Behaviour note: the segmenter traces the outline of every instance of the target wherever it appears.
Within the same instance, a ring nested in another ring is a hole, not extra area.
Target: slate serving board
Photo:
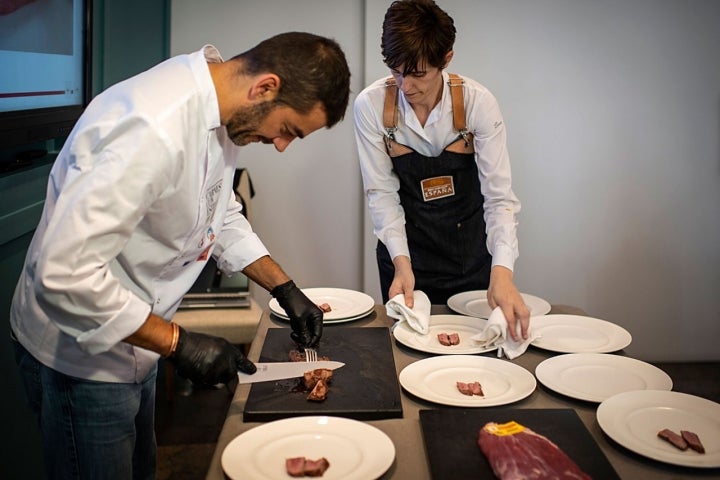
[[[593,478],[602,479],[619,479],[619,477],[575,411],[571,409],[527,409],[490,408],[486,409],[457,409],[423,410],[419,412],[422,434],[433,480],[491,479],[495,477],[489,464],[477,443],[479,431],[487,422],[505,423],[513,420],[548,438],[560,448],[584,471]]]
[[[388,327],[341,327],[325,328],[318,350],[318,354],[346,364],[336,370],[325,402],[315,402],[307,400],[308,392],[301,387],[301,381],[296,379],[254,383],[251,387],[242,417],[245,422],[268,421],[304,415],[329,415],[361,420],[372,420],[402,417],[402,409],[400,391]],[[289,352],[297,347],[289,336],[290,328],[273,328],[268,330],[260,355],[259,362],[289,361]]]

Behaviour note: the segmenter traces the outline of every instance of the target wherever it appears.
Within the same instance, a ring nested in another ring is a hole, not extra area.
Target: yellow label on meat
[[[515,421],[511,421],[503,424],[495,424],[487,425],[484,427],[487,432],[493,434],[497,436],[507,436],[516,434],[524,431],[525,427]]]

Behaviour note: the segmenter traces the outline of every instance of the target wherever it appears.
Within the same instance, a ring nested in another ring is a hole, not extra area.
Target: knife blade
[[[334,370],[343,366],[344,363],[336,361],[318,361],[314,362],[281,362],[255,363],[257,370],[254,374],[247,374],[242,372],[238,372],[239,383],[244,384],[285,379],[289,378],[302,377],[305,372],[316,369],[329,369]]]

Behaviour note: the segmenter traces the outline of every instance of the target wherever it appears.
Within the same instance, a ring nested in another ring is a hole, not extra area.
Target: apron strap
[[[390,77],[385,80],[386,91],[383,114],[383,124],[386,134],[385,141],[388,152],[391,148],[391,142],[395,140],[395,131],[397,130],[398,116],[398,95],[397,97],[398,87],[393,77]]]
[[[464,81],[458,74],[450,73],[448,82],[447,83],[450,89],[453,114],[453,121],[454,127],[465,141],[465,145],[469,146],[468,131],[466,125],[463,92]],[[386,134],[385,138],[386,144],[389,148],[390,142],[395,140],[395,133],[397,129],[398,117],[398,87],[393,77],[388,77],[385,82],[386,90],[383,113],[383,124]]]
[[[465,146],[469,146],[468,132],[466,122],[464,106],[463,89],[464,80],[458,75],[453,73],[449,73],[448,85],[450,89],[453,114],[453,121],[454,127],[465,141]]]

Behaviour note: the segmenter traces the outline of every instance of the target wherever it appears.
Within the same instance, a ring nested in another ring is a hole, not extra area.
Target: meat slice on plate
[[[306,459],[305,462],[304,472],[306,476],[311,477],[319,477],[323,475],[330,465],[326,458],[322,457],[321,459],[315,460]]]
[[[688,444],[686,440],[682,436],[671,430],[666,428],[658,432],[657,436],[671,444],[678,449],[683,451],[688,449]]]
[[[473,392],[469,384],[467,383],[458,381],[456,384],[457,387],[460,392],[461,393],[468,396],[472,396]]]
[[[450,346],[451,344],[450,339],[447,333],[439,333],[437,336],[440,343],[445,346]]]
[[[681,436],[687,443],[690,448],[698,452],[703,454],[705,453],[705,449],[699,438],[697,434],[693,432],[685,430],[681,430]]]
[[[317,460],[309,459],[305,457],[286,458],[286,472],[292,477],[321,477],[330,466],[329,462],[324,456]]]
[[[581,479],[586,480],[591,478],[588,474],[581,470],[573,460],[554,443],[546,437],[537,433],[515,421],[502,424],[488,422],[479,430],[478,445],[488,461],[495,475],[502,480],[527,478],[540,479]]]
[[[450,345],[458,345],[460,342],[459,334],[457,333],[451,333],[449,334],[448,335]]]
[[[286,458],[286,472],[292,477],[302,477],[305,475],[304,470],[305,461],[305,457],[295,457],[291,458]]]
[[[332,310],[331,306],[327,303],[323,303],[318,305],[318,306],[324,313],[328,313],[332,311]]]

